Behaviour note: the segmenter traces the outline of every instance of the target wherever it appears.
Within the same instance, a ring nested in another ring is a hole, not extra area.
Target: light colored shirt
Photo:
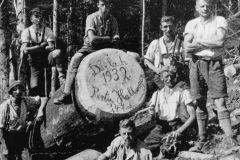
[[[135,148],[133,149],[127,149],[125,146],[123,138],[120,136],[114,139],[109,147],[108,147],[106,152],[102,154],[104,154],[107,157],[116,160],[152,160],[152,156],[151,151],[145,148],[145,144],[139,140],[137,140],[137,143]]]
[[[212,16],[207,20],[208,21],[202,22],[200,17],[194,19],[189,21],[186,25],[185,30],[183,34],[184,36],[188,34],[192,34],[194,38],[193,40],[193,42],[195,38],[198,39],[206,39],[208,40],[215,39],[216,33],[218,28],[221,28],[227,31],[228,27],[228,24],[225,18],[221,16]],[[224,53],[224,50],[222,46],[221,48],[211,49],[206,49],[196,53],[197,56],[208,57],[212,57],[216,58],[217,57],[221,58]]]
[[[173,88],[170,92],[170,96],[169,94],[166,98],[165,92],[164,94],[165,86],[163,89],[155,91],[150,101],[150,106],[153,105],[155,106],[155,112],[158,113],[159,118],[162,120],[171,121],[181,117],[179,116],[183,114],[184,113],[179,113],[183,111],[180,107],[183,106],[185,106],[191,103],[193,100],[192,96],[190,95],[190,91],[186,89],[184,90],[177,88]],[[186,106],[185,109],[186,111]]]
[[[21,39],[22,43],[40,43],[43,37],[43,42],[54,42],[55,40],[55,38],[51,29],[47,27],[46,26],[45,29],[44,38],[43,35],[44,29],[43,29],[44,27],[42,27],[38,32],[32,27],[34,26],[31,26],[23,30],[22,34],[21,35]]]
[[[161,55],[164,55],[173,53],[174,45],[174,43],[173,42],[168,50],[166,46],[166,45],[163,39],[163,37],[159,38],[161,39],[154,40],[151,42],[148,48],[145,56],[143,57],[145,58],[149,60],[149,61],[153,63],[156,68],[160,67],[161,60],[162,61],[164,66],[170,66],[170,59],[168,58],[162,58]],[[175,46],[175,50],[174,53],[177,53],[182,54],[183,50],[181,45],[180,49],[180,51],[178,47],[179,46]]]
[[[21,106],[19,107],[14,107],[9,98],[8,100],[7,100],[3,102],[0,106],[0,128],[2,128],[13,131],[17,131],[23,128],[26,124],[26,119],[24,119],[23,115],[26,116],[27,112],[31,110],[31,109],[35,109],[39,108],[41,101],[40,97],[38,96],[36,97],[28,97],[23,100]],[[24,112],[23,114],[24,110],[25,108],[25,114]],[[24,108],[23,107],[24,105],[26,107]],[[25,105],[22,104],[25,103]]]
[[[91,46],[91,44],[88,38],[88,31],[91,30],[95,33],[96,36],[110,36],[110,38],[115,39],[115,38],[119,38],[119,30],[117,20],[110,14],[108,15],[106,19],[103,19],[98,11],[89,15],[86,20],[86,24],[84,40],[84,45],[87,46]]]

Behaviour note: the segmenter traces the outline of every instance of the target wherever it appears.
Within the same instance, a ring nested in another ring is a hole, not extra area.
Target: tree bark
[[[9,78],[9,82],[13,81],[18,79],[18,68],[20,60],[20,40],[20,36],[22,32],[26,27],[26,7],[25,0],[14,0],[13,3],[16,15],[17,20],[18,20],[16,28],[17,34],[13,33],[15,35],[11,36],[13,37],[9,50],[9,57],[10,61],[9,66],[10,64]]]
[[[167,0],[163,0],[162,3],[162,16],[165,16],[167,13]]]
[[[240,11],[240,0],[238,0],[238,11]]]
[[[57,40],[58,34],[58,0],[54,0],[53,3],[53,33],[56,39]],[[56,48],[57,46],[57,41],[54,41],[56,42]]]
[[[145,11],[145,7],[146,9],[145,4],[145,0],[142,0],[142,27],[141,32],[142,30],[141,35],[142,39],[141,42],[142,56],[144,56],[144,40],[145,42],[144,37],[145,21],[145,13],[146,15]]]
[[[1,2],[0,11],[0,94],[0,102],[1,102],[7,98],[8,92],[7,94],[8,87],[8,83],[9,75],[8,77],[9,67],[8,68],[9,59],[7,54],[6,39],[6,27],[5,23],[6,19],[4,19],[4,15],[8,12],[5,11],[4,13],[4,5],[6,5],[6,1],[2,0]]]

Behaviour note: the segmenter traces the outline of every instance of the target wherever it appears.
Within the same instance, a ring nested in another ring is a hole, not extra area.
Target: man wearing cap
[[[186,52],[188,56],[192,58],[190,65],[190,75],[191,93],[193,97],[197,104],[197,117],[199,136],[199,140],[194,147],[189,150],[198,152],[202,151],[203,146],[208,142],[207,137],[207,130],[208,112],[206,106],[207,98],[213,102],[217,110],[219,123],[226,135],[225,140],[229,143],[228,147],[238,145],[238,142],[235,140],[231,125],[230,116],[229,112],[226,106],[225,98],[227,97],[227,87],[225,78],[223,70],[223,66],[222,57],[224,53],[224,48],[223,48],[227,33],[228,27],[227,21],[224,17],[220,16],[216,16],[212,13],[215,0],[196,0],[196,10],[199,14],[199,17],[189,21],[185,27],[184,36],[184,47]]]
[[[71,102],[71,95],[70,97],[71,88],[75,79],[78,69],[80,63],[85,56],[97,50],[105,48],[113,48],[118,44],[119,38],[119,31],[117,22],[115,18],[109,13],[110,9],[110,3],[106,0],[97,0],[98,4],[97,2],[98,11],[94,13],[89,15],[86,20],[86,26],[85,30],[84,43],[82,48],[78,51],[74,55],[72,58],[68,68],[66,80],[64,88],[63,93],[60,97],[54,100],[54,104],[63,104]]]
[[[30,13],[30,20],[32,23],[32,25],[23,31],[21,37],[22,44],[21,49],[21,59],[23,63],[25,57],[29,63],[30,69],[30,95],[34,96],[38,95],[43,96],[44,87],[43,86],[44,78],[43,80],[44,70],[42,69],[48,65],[52,66],[56,66],[59,76],[59,80],[62,84],[65,80],[65,71],[63,66],[64,62],[64,58],[63,54],[59,49],[55,49],[54,41],[55,43],[55,38],[51,29],[47,27],[42,24],[42,14],[40,8],[34,8]],[[23,81],[23,77],[22,72],[24,72],[24,68],[21,67],[23,64],[20,67],[19,75],[19,79]]]
[[[178,82],[177,77],[176,68],[172,67],[164,66],[160,73],[161,78],[164,83],[164,88],[155,92],[154,93],[150,101],[150,114],[155,115],[156,119],[156,126],[145,139],[144,141],[148,146],[148,147],[152,152],[155,157],[159,151],[161,146],[161,151],[158,158],[174,158],[169,156],[174,156],[174,151],[168,152],[172,148],[169,146],[165,148],[160,145],[169,145],[170,144],[163,144],[163,138],[168,134],[172,141],[172,144],[176,140],[180,140],[182,144],[189,138],[187,134],[194,122],[196,117],[195,112],[195,108],[193,104],[193,100],[191,96],[189,91],[183,82]]]
[[[18,160],[22,159],[21,156],[23,150],[26,146],[26,116],[28,111],[31,110],[35,110],[35,112],[38,108],[37,119],[41,119],[43,115],[43,110],[46,104],[47,100],[47,98],[40,98],[39,96],[35,97],[23,97],[25,87],[23,83],[19,81],[14,81],[10,84],[9,88],[9,92],[10,98],[2,103],[0,106],[0,139],[2,151],[3,158],[10,160],[16,159]]]
[[[110,159],[119,160],[152,160],[152,155],[150,151],[151,150],[148,150],[143,142],[136,138],[136,131],[134,121],[127,119],[125,119],[119,122],[119,130],[120,136],[116,137],[112,142],[110,146],[107,149],[107,151],[98,157],[98,160],[106,160]]]

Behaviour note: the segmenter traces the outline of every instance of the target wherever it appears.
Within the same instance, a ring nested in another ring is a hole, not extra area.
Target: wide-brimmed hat
[[[8,91],[9,94],[11,94],[14,87],[19,86],[21,86],[25,91],[25,86],[23,82],[19,81],[12,81],[10,84]]]

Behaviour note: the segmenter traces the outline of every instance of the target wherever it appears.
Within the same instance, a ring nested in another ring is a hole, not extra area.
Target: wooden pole
[[[53,0],[53,32],[55,39],[55,48],[58,48],[57,40],[58,38],[58,0]],[[55,66],[52,66],[51,71],[52,71],[51,80],[51,87],[50,96],[52,96],[56,90],[56,84],[57,70]],[[47,90],[47,86],[45,86],[45,90]],[[45,85],[47,82],[46,80]]]
[[[141,46],[142,56],[144,56],[144,40],[145,42],[144,37],[145,22],[145,13],[146,15],[145,10],[146,12],[145,7],[145,0],[142,0],[142,27],[141,38],[142,36]]]

